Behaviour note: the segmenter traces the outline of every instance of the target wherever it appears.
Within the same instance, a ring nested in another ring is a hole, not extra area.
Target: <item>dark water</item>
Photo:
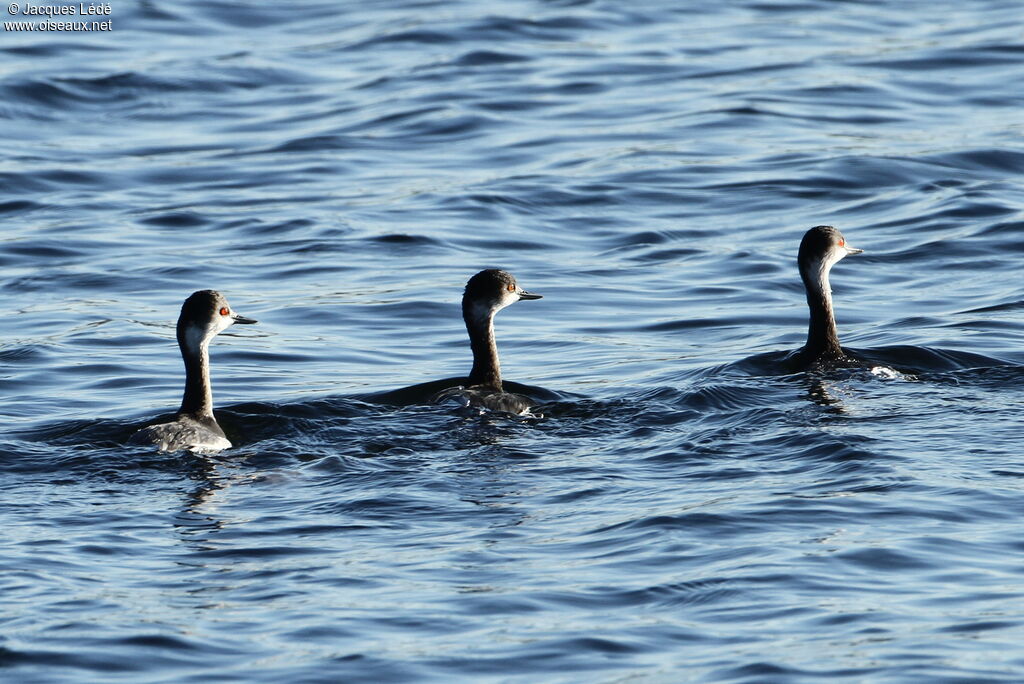
[[[0,65],[2,271],[0,488],[0,679],[13,682],[410,681],[1018,682],[1024,679],[1024,315],[1024,17],[1018,2],[637,2],[588,1],[265,3],[112,2],[112,32],[3,32]],[[468,371],[468,350],[457,304],[466,278],[485,266],[504,266],[545,299],[505,309],[496,321],[506,377],[558,393],[539,420],[458,416],[449,407],[384,405],[373,394]],[[210,458],[122,446],[131,431],[177,407],[182,374],[172,324],[187,293],[212,286],[261,325],[230,330],[213,343],[215,403],[236,448]],[[839,263],[832,276],[843,343],[902,374],[892,380],[862,372],[785,375],[778,360],[803,342],[807,315],[794,258],[804,229],[834,223],[866,254]]]

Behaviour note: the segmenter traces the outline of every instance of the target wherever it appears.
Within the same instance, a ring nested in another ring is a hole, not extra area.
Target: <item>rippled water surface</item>
[[[0,488],[0,680],[21,682],[404,681],[1018,682],[1024,679],[1024,316],[1024,17],[1018,2],[631,2],[555,0],[259,3],[187,0],[111,3],[112,32],[3,32],[0,42],[0,241]],[[467,372],[470,358],[458,302],[467,277],[486,267],[503,266],[544,299],[515,304],[496,318],[506,378],[549,390],[539,418],[467,416],[447,407],[389,400],[382,392]],[[172,327],[183,298],[200,288],[216,288],[260,325],[231,328],[212,344],[215,405],[235,448],[210,457],[124,446],[132,431],[176,410],[183,376]],[[779,362],[804,342],[808,315],[794,259],[801,234],[813,224],[836,224],[865,253],[837,264],[831,277],[843,344],[899,373],[789,373]]]

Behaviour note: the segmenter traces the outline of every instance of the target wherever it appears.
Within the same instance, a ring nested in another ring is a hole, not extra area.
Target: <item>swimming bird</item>
[[[137,431],[129,441],[135,444],[156,444],[161,451],[189,450],[200,453],[212,453],[232,446],[214,417],[209,365],[208,345],[213,338],[234,323],[253,324],[258,321],[235,313],[223,295],[213,290],[203,290],[192,293],[183,303],[177,323],[176,333],[186,372],[184,393],[181,406],[172,422],[152,425]]]
[[[486,269],[476,274],[467,282],[462,301],[462,311],[470,341],[473,358],[473,365],[467,380],[467,386],[453,387],[437,393],[432,400],[436,402],[453,398],[466,406],[518,414],[526,413],[532,405],[531,400],[525,396],[504,391],[501,376],[499,357],[495,340],[493,320],[498,311],[520,300],[535,300],[543,297],[526,291],[519,287],[512,273],[497,269]]]
[[[861,254],[863,250],[849,246],[840,231],[831,226],[820,225],[809,229],[802,239],[798,255],[799,271],[805,287],[810,316],[807,343],[794,355],[801,366],[840,366],[861,365],[860,361],[843,350],[840,345],[835,322],[829,276],[832,266],[848,255]]]

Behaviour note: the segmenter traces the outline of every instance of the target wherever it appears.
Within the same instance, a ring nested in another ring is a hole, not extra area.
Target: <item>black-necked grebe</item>
[[[502,309],[518,301],[540,299],[541,295],[529,293],[519,287],[513,275],[503,270],[487,269],[476,274],[467,283],[462,301],[462,308],[473,355],[473,365],[465,387],[453,387],[438,393],[432,398],[435,402],[454,398],[467,406],[518,414],[526,413],[533,404],[528,397],[503,391],[498,353],[495,339],[493,321],[495,314]]]
[[[858,360],[843,350],[839,343],[834,316],[829,276],[832,266],[848,255],[858,254],[864,251],[849,246],[840,231],[831,226],[816,226],[807,231],[801,242],[798,255],[799,270],[805,287],[810,316],[807,343],[797,354],[799,364],[806,366],[833,365],[859,365]]]
[[[186,373],[184,394],[181,406],[172,422],[149,426],[140,430],[133,435],[129,442],[137,444],[155,444],[163,451],[189,450],[199,452],[214,452],[232,446],[214,417],[209,365],[208,346],[213,337],[235,323],[252,324],[258,322],[234,312],[223,295],[213,290],[202,290],[194,293],[185,300],[177,324],[177,339],[184,362]]]

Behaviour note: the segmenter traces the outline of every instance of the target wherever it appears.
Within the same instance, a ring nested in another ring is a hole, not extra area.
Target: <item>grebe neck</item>
[[[213,418],[213,403],[208,350],[210,340],[213,336],[206,331],[194,326],[189,326],[179,330],[178,339],[186,371],[185,388],[179,415],[187,415],[197,418]]]
[[[844,355],[840,345],[834,315],[834,311],[829,279],[831,264],[824,261],[815,261],[801,268],[801,274],[805,287],[810,316],[807,341],[804,348],[805,354],[815,358],[828,357],[840,357]]]
[[[473,365],[469,377],[469,385],[483,385],[502,392],[502,384],[499,357],[495,339],[493,321],[496,310],[478,305],[464,305],[463,312],[470,340],[473,357]]]

